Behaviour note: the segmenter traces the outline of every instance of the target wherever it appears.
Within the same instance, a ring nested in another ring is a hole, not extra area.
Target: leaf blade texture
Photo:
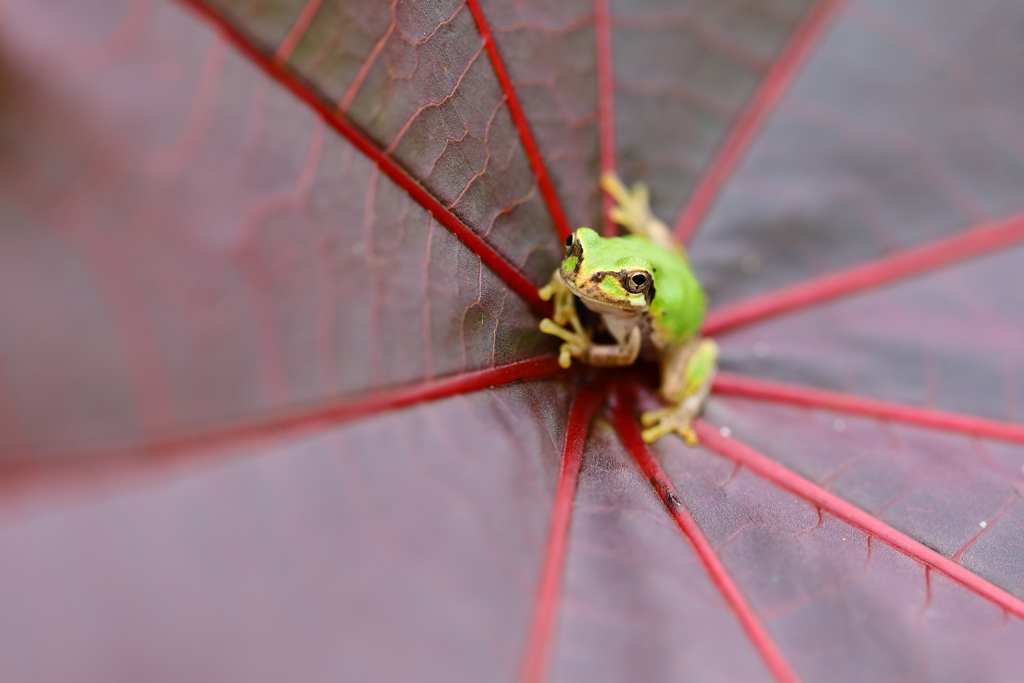
[[[344,0],[8,0],[0,6],[0,532],[0,677],[4,680],[120,680],[727,681],[1016,681],[1022,662],[1022,349],[1024,161],[1019,73],[1024,13],[1010,0],[849,0],[348,2]],[[688,238],[693,266],[710,294],[723,371],[692,449],[670,436],[646,451],[630,436],[636,409],[654,404],[649,368],[617,374],[560,371],[537,324],[544,310],[535,293],[557,262],[566,229],[602,226],[601,169],[650,184],[655,212]]]

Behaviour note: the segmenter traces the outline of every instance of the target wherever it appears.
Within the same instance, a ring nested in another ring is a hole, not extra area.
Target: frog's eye
[[[626,281],[626,289],[633,293],[641,293],[647,289],[651,282],[651,276],[640,271],[629,276]]]
[[[575,235],[571,234],[566,238],[565,243],[566,248],[570,248],[573,246],[574,242],[574,236]]]

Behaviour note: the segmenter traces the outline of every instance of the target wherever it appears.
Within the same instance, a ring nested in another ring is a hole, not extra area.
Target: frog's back
[[[627,251],[646,260],[655,268],[654,277],[655,294],[650,307],[651,324],[660,336],[667,337],[669,341],[681,341],[697,333],[702,324],[706,306],[706,297],[689,264],[683,257],[665,249],[644,237],[636,235],[628,235],[615,238],[622,250]]]

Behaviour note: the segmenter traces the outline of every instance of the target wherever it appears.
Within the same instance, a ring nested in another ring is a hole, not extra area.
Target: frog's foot
[[[701,410],[703,401],[701,396],[694,395],[689,397],[681,403],[668,405],[662,408],[643,413],[640,418],[642,424],[645,428],[642,432],[642,438],[647,443],[652,443],[663,436],[672,432],[678,433],[688,445],[693,446],[700,442],[692,426],[692,422]]]
[[[582,330],[578,332],[568,329],[545,317],[540,323],[539,327],[542,332],[558,337],[564,341],[560,348],[559,361],[560,367],[567,369],[571,366],[572,358],[586,359],[593,344],[589,336]]]
[[[559,365],[566,369],[570,367],[573,357],[588,365],[599,367],[619,367],[631,365],[638,357],[642,341],[642,334],[639,327],[634,328],[629,334],[625,342],[620,344],[595,344],[589,335],[585,330],[574,331],[558,325],[550,319],[544,318],[539,325],[541,331],[558,337],[564,341],[560,348]]]
[[[594,345],[592,340],[580,321],[575,304],[575,296],[564,283],[557,270],[552,275],[547,285],[537,292],[543,301],[553,300],[553,313],[551,319],[546,318],[542,320],[539,327],[542,332],[558,337],[564,341],[560,348],[559,365],[568,370],[574,357],[585,361],[589,356],[591,349]]]
[[[625,186],[616,174],[610,172],[602,175],[600,179],[601,187],[611,195],[617,204],[609,210],[609,216],[614,222],[620,225],[633,234],[649,237],[649,223],[659,220],[650,212],[649,201],[649,191],[643,183],[637,183],[631,191]]]
[[[681,253],[682,249],[672,236],[668,227],[652,213],[649,203],[649,191],[643,183],[636,183],[631,191],[625,186],[615,173],[609,172],[602,175],[600,179],[601,187],[611,195],[617,204],[609,210],[609,218],[631,233],[645,237],[673,253]]]

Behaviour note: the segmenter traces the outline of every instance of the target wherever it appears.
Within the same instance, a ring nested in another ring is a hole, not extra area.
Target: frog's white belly
[[[590,310],[601,315],[609,333],[621,344],[625,344],[631,332],[640,322],[645,314],[644,310],[627,310],[579,297],[583,304]]]

